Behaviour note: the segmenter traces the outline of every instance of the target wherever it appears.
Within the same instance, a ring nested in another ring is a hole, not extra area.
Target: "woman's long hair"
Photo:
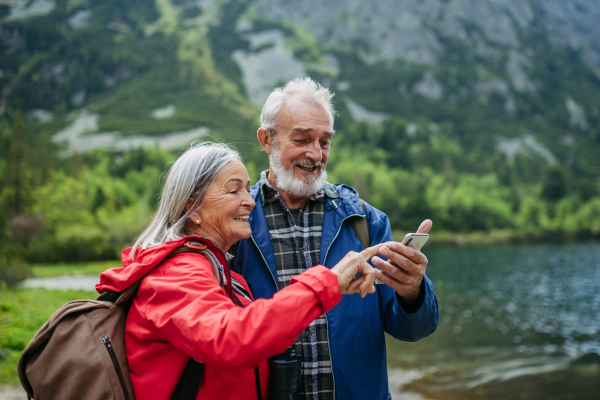
[[[130,258],[134,261],[137,248],[146,248],[162,244],[166,242],[180,239],[186,235],[186,223],[189,217],[201,206],[204,192],[223,170],[227,164],[236,159],[241,161],[240,154],[232,147],[224,143],[194,142],[175,162],[168,172],[168,176],[160,197],[159,205],[152,221],[149,225],[137,239],[133,245]],[[193,198],[194,202],[187,212],[184,210],[189,198]]]

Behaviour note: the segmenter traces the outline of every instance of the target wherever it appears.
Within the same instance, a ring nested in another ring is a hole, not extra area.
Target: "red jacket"
[[[277,354],[292,345],[299,334],[315,319],[335,306],[341,299],[336,275],[324,266],[313,267],[293,279],[292,284],[279,292],[271,299],[262,299],[252,302],[238,295],[245,308],[235,305],[231,297],[231,278],[224,289],[217,283],[210,262],[201,255],[193,253],[180,253],[162,263],[163,259],[186,241],[189,237],[138,251],[134,262],[129,257],[131,248],[123,250],[123,268],[110,269],[102,273],[100,282],[95,288],[101,293],[106,290],[121,292],[145,275],[130,309],[126,324],[125,340],[132,384],[137,399],[169,400],[190,356],[206,364],[204,379],[200,387],[197,399],[257,399],[254,366],[259,366],[263,398],[267,395],[268,371],[267,358]],[[203,240],[225,268],[225,277],[229,273],[249,291],[248,286],[240,275],[230,272],[222,252],[207,240]]]

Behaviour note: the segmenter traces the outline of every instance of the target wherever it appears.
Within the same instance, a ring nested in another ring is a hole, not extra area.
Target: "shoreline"
[[[580,238],[548,232],[543,232],[534,234],[530,233],[516,232],[512,230],[493,230],[488,232],[471,232],[465,233],[447,232],[434,232],[430,237],[427,243],[427,247],[457,247],[480,246],[531,244],[558,244],[581,243],[600,243],[600,237],[596,237],[592,235],[584,236]],[[401,241],[406,233],[399,230],[393,230],[392,234],[394,241]]]

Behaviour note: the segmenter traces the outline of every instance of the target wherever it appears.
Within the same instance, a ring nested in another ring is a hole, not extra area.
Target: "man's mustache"
[[[314,160],[308,159],[304,159],[302,160],[295,160],[292,162],[292,166],[297,165],[299,165],[305,167],[322,167],[323,163],[321,161],[315,162]]]

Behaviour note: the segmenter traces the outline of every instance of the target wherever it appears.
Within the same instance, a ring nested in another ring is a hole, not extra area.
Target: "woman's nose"
[[[242,206],[246,206],[251,208],[252,209],[254,208],[255,204],[255,202],[249,192],[246,192],[246,194],[242,202]]]

